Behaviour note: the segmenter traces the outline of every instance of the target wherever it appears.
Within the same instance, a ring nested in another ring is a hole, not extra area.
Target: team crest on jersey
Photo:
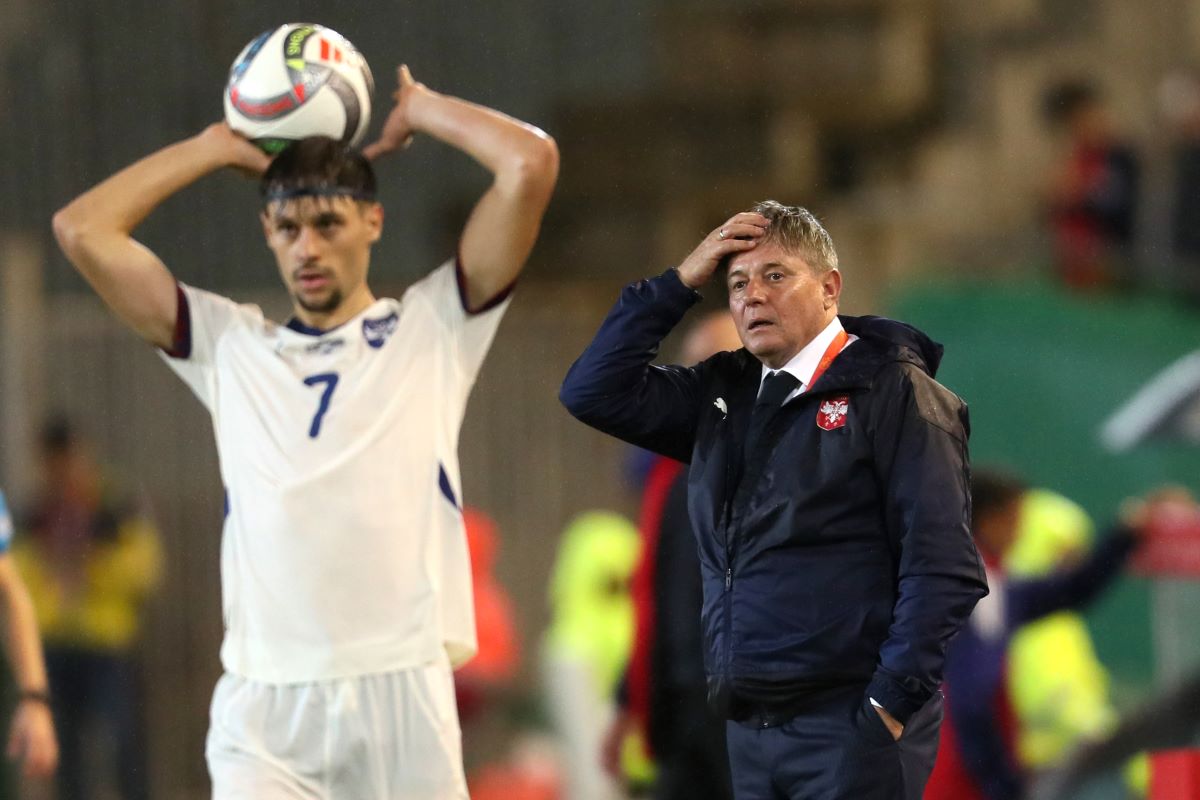
[[[819,407],[816,422],[819,427],[825,430],[833,430],[844,426],[847,420],[849,399],[847,395],[823,400]]]
[[[398,324],[398,315],[395,311],[385,317],[378,319],[363,319],[363,337],[372,348],[381,348],[395,331]]]

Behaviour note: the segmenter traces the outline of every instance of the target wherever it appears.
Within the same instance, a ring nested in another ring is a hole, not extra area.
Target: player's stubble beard
[[[342,303],[344,298],[340,288],[334,288],[324,300],[307,301],[299,292],[294,295],[296,301],[301,308],[310,313],[323,314],[329,314],[336,310]]]

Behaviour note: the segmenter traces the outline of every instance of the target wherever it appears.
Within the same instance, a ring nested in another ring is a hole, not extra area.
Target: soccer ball
[[[374,79],[364,58],[348,40],[329,28],[317,24],[289,23],[263,33],[248,44],[233,62],[224,96],[225,117],[231,127],[253,141],[269,154],[277,153],[293,141],[311,136],[327,136],[353,146],[361,140],[369,124]]]

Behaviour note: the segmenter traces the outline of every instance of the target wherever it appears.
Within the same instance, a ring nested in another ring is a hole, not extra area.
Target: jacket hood
[[[909,324],[878,316],[853,316],[839,315],[839,319],[846,331],[863,339],[871,340],[906,351],[900,354],[913,363],[920,367],[932,377],[936,377],[936,373],[943,355],[944,347],[931,339],[919,330]]]

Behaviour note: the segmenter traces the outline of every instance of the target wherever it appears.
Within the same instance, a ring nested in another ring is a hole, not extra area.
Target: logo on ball
[[[231,127],[254,141],[269,152],[276,152],[293,141],[311,136],[326,136],[353,146],[361,140],[369,124],[373,81],[366,61],[350,42],[334,31],[321,25],[291,23],[261,34],[245,47],[231,66],[224,99],[226,118]]]

